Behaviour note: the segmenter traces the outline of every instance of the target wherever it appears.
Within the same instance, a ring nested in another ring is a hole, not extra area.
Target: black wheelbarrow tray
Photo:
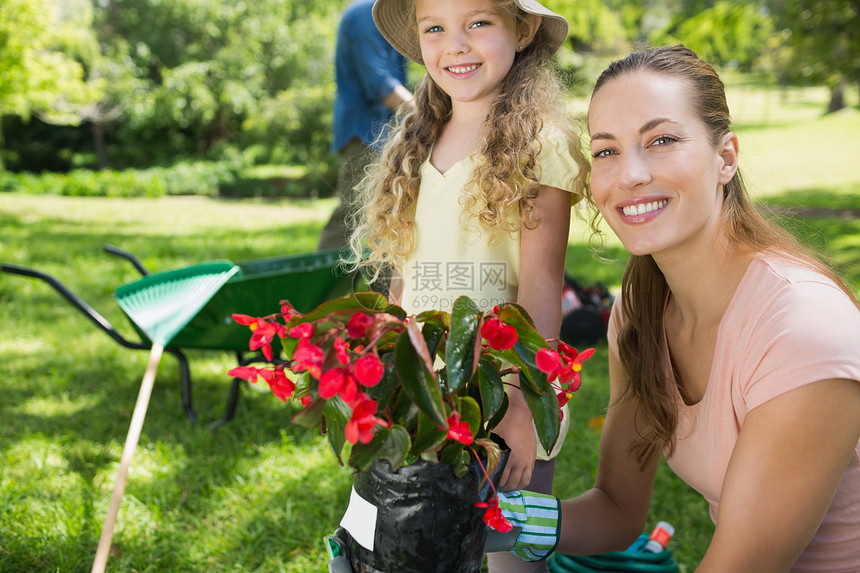
[[[240,366],[263,360],[261,353],[249,353],[249,332],[247,327],[235,323],[230,316],[236,313],[258,316],[267,316],[277,311],[279,301],[288,300],[299,312],[307,312],[325,301],[349,294],[354,287],[353,276],[339,269],[340,250],[330,250],[311,253],[268,258],[236,263],[241,270],[224,284],[184,327],[165,345],[165,350],[178,359],[183,407],[188,418],[193,422],[198,421],[192,403],[190,369],[183,349],[221,350],[234,352]],[[0,268],[4,272],[32,277],[45,281],[115,341],[124,347],[137,350],[151,350],[152,342],[134,320],[126,314],[140,340],[136,342],[125,338],[99,313],[55,278],[31,268],[3,263]],[[230,388],[224,413],[220,419],[210,424],[213,429],[231,420],[236,411],[242,380],[234,377]],[[108,245],[103,250],[128,260],[144,277],[150,271],[133,255],[121,249]]]

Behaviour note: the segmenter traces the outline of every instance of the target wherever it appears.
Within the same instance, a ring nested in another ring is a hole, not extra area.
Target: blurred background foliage
[[[349,0],[1,0],[0,5],[0,189],[75,194],[76,189],[99,195],[105,189],[118,196],[174,194],[283,195],[330,196],[337,159],[330,151],[334,44],[338,19]],[[844,107],[846,89],[860,89],[860,3],[854,0],[665,0],[546,0],[547,5],[570,19],[570,38],[555,60],[574,95],[586,94],[596,74],[608,61],[638,46],[683,42],[715,64],[757,74],[782,85],[826,84],[831,92],[826,112]],[[37,181],[20,173],[60,173],[63,177]],[[96,185],[81,188],[76,181],[96,177]],[[267,166],[264,179],[252,174],[258,166]],[[411,72],[413,82],[423,72],[416,65]],[[103,170],[136,172],[91,175]]]

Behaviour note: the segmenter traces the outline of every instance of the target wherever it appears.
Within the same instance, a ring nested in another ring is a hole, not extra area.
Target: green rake
[[[92,572],[101,573],[105,570],[115,524],[123,495],[130,465],[140,437],[158,366],[164,348],[173,338],[209,301],[230,278],[240,272],[240,268],[229,261],[218,261],[175,270],[148,275],[138,281],[118,288],[115,297],[119,305],[129,317],[152,342],[149,361],[143,378],[124,447],[117,480],[97,550]]]

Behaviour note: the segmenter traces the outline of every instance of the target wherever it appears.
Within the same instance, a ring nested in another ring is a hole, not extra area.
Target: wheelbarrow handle
[[[103,248],[104,251],[110,254],[118,256],[127,260],[144,276],[148,275],[149,271],[137,257],[129,252],[112,245],[106,244]]]
[[[70,290],[58,280],[47,274],[31,268],[3,262],[0,266],[0,271],[38,279],[46,282],[88,318],[100,329],[106,333],[117,342],[123,346],[134,349],[150,349],[149,345],[129,341],[120,335],[114,328],[111,323],[82,299]]]
[[[133,342],[126,339],[115,329],[110,322],[83,300],[71,291],[57,279],[45,273],[27,267],[6,263],[0,263],[0,271],[35,278],[46,282],[65,298],[96,325],[100,329],[122,346],[134,350],[151,350],[152,346],[141,342]],[[179,348],[167,348],[166,351],[174,355],[179,362],[183,407],[189,420],[196,423],[197,417],[193,409],[191,395],[190,371],[187,359]]]

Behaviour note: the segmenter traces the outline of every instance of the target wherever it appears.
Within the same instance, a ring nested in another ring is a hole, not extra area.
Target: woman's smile
[[[645,199],[637,199],[618,206],[618,208],[626,218],[636,219],[628,222],[643,222],[659,215],[668,203],[668,199],[649,200]]]

